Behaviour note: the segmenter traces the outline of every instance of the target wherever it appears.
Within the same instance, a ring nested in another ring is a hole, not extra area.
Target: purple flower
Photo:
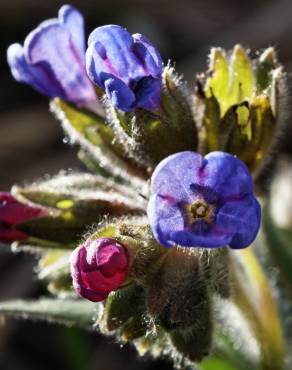
[[[148,218],[155,237],[161,244],[168,247],[176,244],[191,247],[220,247],[228,245],[232,248],[243,248],[249,246],[256,237],[260,225],[261,215],[261,208],[253,193],[253,182],[245,164],[231,154],[220,152],[212,152],[204,157],[194,152],[187,151],[172,155],[164,159],[156,168],[152,176],[151,188],[152,194],[148,207]]]
[[[19,44],[14,44],[9,47],[7,51],[7,59],[13,76],[17,81],[26,83],[32,86],[41,93],[52,98],[58,97],[68,101],[73,102],[79,105],[92,105],[97,99],[93,86],[87,76],[85,68],[85,46],[84,23],[82,15],[73,7],[68,5],[63,5],[59,11],[58,15],[58,19],[51,19],[43,22],[26,37],[23,47]]]
[[[113,239],[107,238],[100,238],[96,240],[88,240],[73,251],[71,258],[71,273],[73,281],[73,286],[76,292],[82,297],[94,302],[102,301],[108,296],[110,292],[117,290],[125,280],[127,276],[128,260],[128,256],[125,247],[120,244]]]
[[[10,243],[14,241],[21,241],[26,239],[30,236],[17,229],[17,226],[22,223],[29,221],[33,219],[47,215],[47,211],[43,208],[31,206],[18,202],[10,193],[6,192],[0,192],[0,242],[6,243]]]
[[[162,61],[158,51],[145,36],[138,34],[131,35],[126,29],[116,25],[106,25],[108,26],[99,27],[94,30],[89,37],[88,44],[89,46],[86,53],[86,65],[88,74],[92,81],[106,92],[106,94],[114,106],[123,111],[132,111],[136,108],[142,108],[152,111],[159,108],[162,83]]]

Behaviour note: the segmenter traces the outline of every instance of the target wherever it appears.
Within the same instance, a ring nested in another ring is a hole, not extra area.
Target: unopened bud
[[[104,300],[108,296],[110,292],[117,290],[124,282],[127,276],[128,258],[125,247],[114,240],[109,238],[101,238],[96,240],[88,240],[77,248],[72,254],[71,259],[71,273],[73,281],[73,286],[76,292],[82,297],[95,302]]]

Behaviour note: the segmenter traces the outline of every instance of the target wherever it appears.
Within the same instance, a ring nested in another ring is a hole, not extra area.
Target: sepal
[[[143,109],[136,109],[135,112],[122,112],[115,108],[107,100],[106,107],[107,117],[118,141],[124,148],[125,152],[141,166],[151,172],[158,163],[164,158],[171,154],[186,150],[196,150],[197,144],[197,132],[195,123],[192,115],[187,88],[181,79],[169,64],[164,70],[163,74],[161,100],[160,108],[153,112]]]
[[[98,166],[105,170],[113,177],[121,181],[138,186],[143,185],[143,180],[144,174],[136,168],[130,162],[125,159],[121,145],[117,142],[113,131],[106,122],[106,119],[88,110],[78,108],[74,105],[63,101],[60,99],[56,99],[51,102],[50,108],[52,112],[61,123],[64,131],[72,144],[78,144]]]

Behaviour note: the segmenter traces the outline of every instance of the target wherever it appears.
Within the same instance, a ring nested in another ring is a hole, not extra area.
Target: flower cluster
[[[57,97],[77,104],[89,107],[98,100],[94,85],[105,92],[106,97],[115,108],[125,112],[135,111],[138,107],[152,112],[159,111],[161,104],[163,64],[159,52],[146,37],[140,34],[130,34],[125,28],[115,25],[108,25],[96,28],[89,36],[87,50],[85,50],[84,22],[82,16],[74,7],[66,5],[61,8],[57,19],[45,21],[29,34],[24,43],[23,47],[18,44],[11,45],[8,50],[8,60],[12,73],[16,80],[28,83],[42,93],[52,98]],[[220,152],[212,152],[203,157],[199,153],[187,151],[174,154],[162,160],[153,173],[151,183],[152,194],[148,206],[148,220],[157,241],[167,247],[174,245],[192,247],[216,248],[228,245],[232,248],[244,248],[251,244],[259,230],[261,215],[260,206],[253,194],[253,182],[248,170],[242,162],[231,154]],[[82,296],[94,301],[104,300],[110,292],[119,288],[127,274],[127,256],[125,248],[114,240],[101,238],[87,241],[76,249],[72,256],[71,269],[75,290]],[[5,221],[11,226],[24,219],[11,220],[7,215],[6,205],[6,217],[1,215],[2,229]],[[25,208],[25,219],[37,216],[40,210]],[[6,236],[6,240],[24,239],[25,235],[15,230],[13,236]],[[19,210],[24,210],[16,201],[8,207],[15,207]]]
[[[57,18],[43,22],[27,36],[23,46],[15,43],[8,48],[8,62],[15,80],[28,84],[53,99],[51,108],[71,141],[81,146],[80,158],[96,175],[81,174],[61,175],[23,187],[14,187],[16,199],[9,193],[0,193],[0,242],[29,241],[32,247],[44,248],[39,265],[39,278],[49,280],[48,288],[53,294],[72,293],[72,286],[79,296],[93,302],[104,301],[100,328],[108,333],[114,329],[121,340],[133,340],[136,345],[148,336],[141,346],[153,353],[172,353],[173,357],[197,363],[209,353],[212,341],[213,319],[213,296],[230,297],[230,255],[241,255],[230,250],[247,248],[255,240],[261,224],[261,208],[254,193],[253,177],[255,168],[268,151],[278,114],[277,97],[282,75],[271,50],[259,59],[257,74],[245,51],[237,45],[230,60],[216,48],[211,56],[211,73],[198,80],[198,91],[189,91],[171,65],[164,67],[159,51],[144,35],[132,34],[119,25],[98,26],[90,35],[86,49],[83,17],[74,7],[67,5],[61,8]],[[188,368],[189,362],[178,365]]]

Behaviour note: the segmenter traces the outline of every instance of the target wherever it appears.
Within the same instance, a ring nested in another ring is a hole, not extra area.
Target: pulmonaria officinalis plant
[[[269,48],[251,62],[247,51],[237,45],[230,54],[219,48],[212,49],[208,71],[197,76],[196,88],[189,89],[171,62],[164,66],[158,49],[143,35],[129,32],[119,25],[107,25],[96,28],[90,35],[86,53],[84,43],[83,17],[74,7],[62,6],[57,19],[44,22],[29,35],[22,46],[15,44],[8,49],[8,62],[15,80],[29,84],[52,99],[51,110],[61,123],[69,142],[79,146],[79,157],[92,173],[64,173],[20,187],[14,186],[11,194],[4,194],[0,200],[0,241],[13,244],[13,250],[22,249],[35,252],[39,258],[37,273],[40,280],[47,283],[51,298],[34,301],[0,302],[0,311],[15,315],[19,313],[99,329],[103,334],[115,336],[118,341],[133,343],[140,355],[170,356],[177,368],[217,369],[211,363],[225,362],[234,369],[282,370],[284,362],[283,336],[277,308],[266,277],[253,251],[265,238],[256,239],[258,232],[263,235],[257,178],[275,144],[274,137],[282,121],[285,96],[285,75],[273,48]],[[103,104],[102,114],[97,113],[98,104]],[[256,352],[251,347],[251,343],[256,344]]]

